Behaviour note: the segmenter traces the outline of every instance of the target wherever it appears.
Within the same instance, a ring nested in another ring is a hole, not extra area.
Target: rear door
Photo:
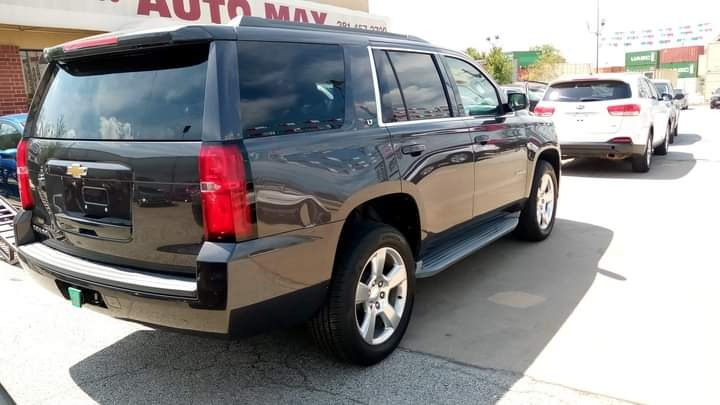
[[[420,196],[425,212],[424,231],[435,234],[472,219],[474,187],[473,149],[464,117],[457,117],[451,106],[448,86],[443,81],[439,59],[431,53],[377,50],[373,51],[382,105],[381,112],[383,125],[389,129],[394,147],[396,148],[403,189]]]
[[[34,106],[28,126],[29,144],[29,171],[35,194],[33,224],[36,230],[47,237],[45,243],[61,251],[101,262],[167,272],[195,273],[195,258],[203,239],[202,216],[199,196],[198,157],[202,139],[209,52],[209,46],[205,44],[159,49],[130,54],[97,56],[51,64],[39,94],[41,101]]]
[[[652,117],[654,129],[654,138],[653,140],[655,145],[661,144],[664,140],[673,109],[672,108],[672,103],[663,101],[655,86],[646,78],[641,78],[644,87],[646,87],[649,94],[649,100],[648,100],[652,113]]]
[[[622,81],[614,80],[582,79],[572,81],[553,83],[547,91],[542,102],[542,106],[554,108],[554,112],[552,116],[561,143],[588,142],[606,142],[619,132],[622,125],[623,117],[618,115],[609,115],[608,107],[622,104],[621,100],[630,99],[632,95],[630,86]]]

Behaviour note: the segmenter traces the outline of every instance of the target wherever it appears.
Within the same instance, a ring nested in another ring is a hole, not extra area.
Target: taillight
[[[117,45],[119,40],[118,36],[102,36],[100,37],[92,37],[69,42],[63,45],[63,50],[66,52],[79,50],[88,48],[92,48],[96,47]]]
[[[245,239],[252,234],[251,215],[247,189],[244,162],[240,149],[235,145],[222,145],[204,144],[201,148],[199,162],[199,166],[205,239],[209,241],[220,242],[234,242]]]
[[[554,115],[555,109],[554,107],[548,107],[540,105],[536,106],[533,112],[536,115],[542,117],[550,117]]]
[[[607,107],[608,113],[614,116],[636,116],[640,114],[641,110],[641,106],[638,104],[626,104],[624,105],[619,105],[611,106]]]
[[[21,203],[24,210],[31,210],[34,206],[34,202],[30,186],[29,175],[27,164],[27,146],[28,142],[26,138],[23,138],[18,145],[16,151],[16,159],[17,179]]]
[[[633,142],[631,138],[627,137],[617,137],[610,140],[609,143],[622,144],[630,144]]]

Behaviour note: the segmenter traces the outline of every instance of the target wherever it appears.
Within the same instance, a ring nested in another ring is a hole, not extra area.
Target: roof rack
[[[428,43],[428,41],[415,36],[384,32],[367,30],[355,28],[337,27],[335,26],[293,22],[281,20],[272,20],[259,17],[239,16],[229,22],[228,25],[235,27],[246,27],[269,28],[315,31],[331,32],[353,34],[360,34],[368,36],[382,37],[403,40]]]

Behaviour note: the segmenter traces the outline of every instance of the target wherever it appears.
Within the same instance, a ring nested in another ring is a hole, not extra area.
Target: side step
[[[424,278],[433,276],[439,273],[484,247],[512,232],[518,225],[519,219],[517,214],[510,214],[476,226],[438,246],[434,247],[425,253],[418,264],[416,275],[417,278]]]

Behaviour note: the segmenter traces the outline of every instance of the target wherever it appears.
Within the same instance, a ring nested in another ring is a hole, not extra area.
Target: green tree
[[[513,62],[502,52],[502,48],[498,47],[493,47],[491,51],[485,57],[483,65],[490,75],[500,84],[506,84],[512,82],[513,70]]]
[[[470,47],[466,49],[466,54],[472,58],[472,59],[480,61],[485,59],[487,55],[483,52],[478,51],[476,48]]]
[[[565,63],[566,59],[562,55],[558,49],[553,46],[548,44],[537,46],[530,49],[541,53],[536,63],[528,67],[529,76],[529,80],[548,82],[556,78],[557,76],[554,67],[555,65]]]

